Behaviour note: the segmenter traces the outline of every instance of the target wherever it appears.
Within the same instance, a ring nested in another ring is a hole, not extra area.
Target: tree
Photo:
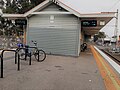
[[[6,8],[3,9],[3,12],[6,13],[17,13],[22,14],[28,11],[32,8],[36,6],[42,2],[46,0],[6,0],[6,4],[5,2]]]
[[[106,38],[105,32],[99,32],[98,35],[98,37],[102,39],[102,45],[104,42],[104,38]]]
[[[17,12],[21,14],[22,13],[24,13],[28,11],[32,8],[32,4],[28,1],[30,0],[19,0],[19,2],[17,2]]]
[[[35,6],[43,2],[44,1],[46,0],[31,0],[31,2],[33,5],[34,6]]]
[[[11,0],[6,0],[6,7],[10,7],[12,3],[11,4]]]
[[[99,32],[98,35],[99,38],[106,38],[105,32]]]
[[[106,36],[104,32],[99,32],[98,34],[94,35],[94,42],[98,40],[100,37],[104,42],[104,38],[106,38]]]
[[[32,8],[33,8],[37,5],[44,1],[45,0],[1,0],[0,3],[4,4],[5,7],[3,9],[3,13],[18,14],[22,14],[28,11]],[[3,31],[4,33],[3,32],[4,36],[8,36],[11,35],[12,37],[12,33],[14,33],[19,34],[17,33],[22,31],[21,27],[22,29],[22,26],[18,25],[20,26],[16,26],[11,22],[12,21],[7,19],[6,21],[4,18],[0,17],[0,22],[1,20],[0,27],[0,33],[1,35]]]
[[[2,9],[4,4],[4,1],[2,0],[0,0],[0,9]]]
[[[3,12],[6,13],[11,13],[9,14],[13,13],[16,13],[16,8],[17,8],[16,4],[16,0],[13,0],[11,3],[11,0],[6,0],[5,4],[5,8],[3,8]]]

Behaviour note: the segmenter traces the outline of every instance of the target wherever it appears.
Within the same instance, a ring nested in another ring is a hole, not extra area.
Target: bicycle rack
[[[39,49],[38,51],[38,63],[39,61]],[[37,47],[27,47],[30,48],[36,48],[37,50]],[[30,59],[31,57],[31,52],[30,54]]]
[[[18,69],[16,70],[20,71],[20,57],[17,51],[15,50],[8,50],[10,49],[6,50],[8,49],[4,50],[1,52],[1,57],[0,55],[1,59],[1,78],[3,78],[3,62],[4,52],[8,51],[13,52],[15,52],[15,64],[17,64],[17,54],[18,56]]]
[[[27,52],[26,54],[27,48],[17,48],[16,50],[18,53],[20,49],[24,49],[25,51],[25,61],[27,57]],[[29,53],[30,55],[29,65],[31,65],[31,53]],[[19,59],[20,59],[20,58],[19,57]]]
[[[20,71],[20,54],[19,56],[18,52],[20,49],[24,49],[26,51],[27,50],[29,49],[27,48],[16,48],[18,49],[14,50],[5,49],[2,51],[0,56],[1,60],[1,69],[0,67],[1,71],[1,78],[3,78],[3,62],[4,52],[8,51],[13,52],[15,52],[15,64],[17,64],[17,58],[18,60],[18,65],[17,70]],[[31,56],[32,56],[30,52],[29,54],[30,56],[29,65],[31,65]],[[39,49],[38,51],[38,63],[39,61]],[[27,55],[25,51],[25,59],[26,60]],[[31,48],[37,48],[35,47],[28,47]]]

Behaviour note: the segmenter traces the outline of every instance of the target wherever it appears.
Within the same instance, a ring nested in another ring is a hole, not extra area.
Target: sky
[[[60,0],[62,1],[68,5],[69,5],[80,12],[81,13],[91,13],[106,12],[112,12],[110,11],[116,12],[118,8],[119,12],[119,18],[118,22],[119,20],[118,25],[118,35],[120,35],[120,0]],[[115,25],[114,27],[115,24],[115,20],[117,19],[113,18],[105,27],[100,30],[105,32],[105,34],[106,34],[110,37],[114,36]]]

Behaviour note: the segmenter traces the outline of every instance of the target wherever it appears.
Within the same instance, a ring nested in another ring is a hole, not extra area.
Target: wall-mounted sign
[[[25,19],[16,19],[15,21],[15,25],[27,25],[27,20]]]
[[[101,20],[100,23],[101,26],[104,26],[105,25],[105,21],[103,20]]]
[[[86,27],[96,27],[97,25],[97,20],[82,20],[81,22],[81,26]]]
[[[54,15],[50,15],[50,23],[54,23],[54,19],[55,19]]]

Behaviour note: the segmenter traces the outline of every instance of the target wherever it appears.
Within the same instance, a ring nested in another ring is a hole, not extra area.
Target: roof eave
[[[63,8],[67,10],[71,13],[78,17],[80,17],[80,13],[68,6],[60,1],[55,1],[55,2],[51,0],[46,0],[40,4],[32,9],[25,13],[24,16],[28,16],[34,12],[38,10],[40,10],[53,2],[54,3],[55,3]]]
[[[80,17],[83,18],[92,18],[92,17],[96,18],[100,18],[109,17],[113,18],[116,17],[115,14],[115,12],[111,12],[107,13],[106,12],[103,12],[99,13],[95,13],[85,14],[81,14]]]
[[[7,18],[25,18],[24,14],[3,14],[2,17]]]
[[[40,9],[41,7],[41,9],[50,4],[51,3],[50,0],[45,0],[45,1],[33,8],[27,12],[25,13],[24,14],[25,17],[29,16],[30,14]]]

